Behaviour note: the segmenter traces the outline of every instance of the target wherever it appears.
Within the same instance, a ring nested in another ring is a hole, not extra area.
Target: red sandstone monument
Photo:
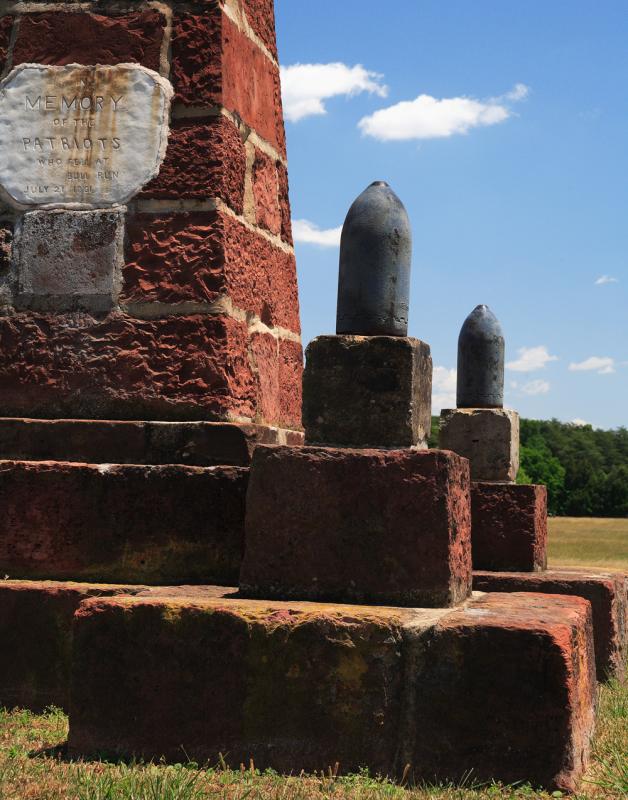
[[[0,633],[10,658],[0,658],[0,704],[41,709],[53,703],[70,711],[70,752],[216,762],[217,757],[290,772],[331,767],[454,781],[466,775],[573,790],[586,766],[594,720],[595,672],[590,602],[580,597],[527,593],[471,593],[471,474],[467,457],[425,447],[431,407],[430,346],[407,336],[410,229],[402,205],[383,183],[370,195],[352,208],[343,236],[337,334],[313,341],[304,378],[305,447],[301,426],[302,353],[272,0],[226,0],[214,3],[146,2],[124,3],[3,3],[0,20],[3,80],[0,98],[1,275],[0,358],[0,572]],[[376,313],[384,298],[392,317]],[[383,242],[397,241],[392,256]]]

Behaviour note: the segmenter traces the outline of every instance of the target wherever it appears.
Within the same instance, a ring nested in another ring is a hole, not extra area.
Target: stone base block
[[[69,711],[69,692],[72,656],[72,618],[80,603],[89,597],[102,597],[140,591],[140,587],[50,582],[26,582],[3,580],[0,584],[0,639],[2,643],[0,658],[0,707],[22,707],[39,713],[51,704]]]
[[[578,596],[590,601],[592,608],[597,676],[600,681],[614,677],[624,679],[628,652],[628,597],[625,573],[617,573],[594,570],[557,569],[541,573],[518,573],[474,572],[474,589],[486,592],[541,592],[547,594]]]
[[[492,571],[543,571],[547,565],[546,547],[547,543],[547,490],[545,486],[533,485],[509,485],[479,482],[473,482],[471,487],[473,569]]]
[[[595,682],[589,603],[579,598],[513,594],[477,596],[463,608],[452,611],[269,602],[180,592],[174,596],[149,590],[141,596],[93,599],[83,603],[75,616],[74,657],[69,746],[72,756],[97,754],[216,763],[220,754],[235,768],[253,758],[256,766],[293,774],[325,769],[339,762],[343,773],[365,768],[397,778],[408,764],[415,780],[459,780],[470,771],[477,780],[527,781],[550,788],[573,789],[586,765],[594,714]]]
[[[426,447],[431,428],[432,361],[429,346],[419,340],[406,337],[337,335],[317,337],[306,350],[306,366],[303,378],[303,421],[307,443],[343,447],[375,447],[380,448]]]
[[[300,445],[303,441],[303,433],[260,425],[204,422],[177,422],[0,418],[0,459],[43,461],[51,460],[90,463],[127,464],[183,464],[191,466],[249,466],[253,450],[258,443]]]
[[[246,524],[246,547],[240,582],[241,593],[246,597],[371,603],[405,606],[448,607],[463,601],[470,595],[470,564],[471,558],[468,462],[455,454],[439,451],[395,450],[355,450],[312,447],[296,448],[259,446],[254,453],[247,501]]]
[[[462,409],[442,410],[440,421],[439,445],[441,449],[453,451],[470,460],[471,476],[472,481],[486,481],[515,482],[519,468],[519,416],[516,411],[505,409],[481,409],[468,408]]]
[[[99,582],[165,584],[174,583],[216,583],[226,585],[237,583],[244,546],[244,517],[248,469],[231,467],[147,466],[14,461],[0,461],[0,574],[14,578],[93,581]]]

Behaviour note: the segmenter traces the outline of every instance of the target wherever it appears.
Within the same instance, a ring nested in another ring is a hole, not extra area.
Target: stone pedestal
[[[254,452],[247,502],[245,559],[241,570],[240,589],[245,597],[352,602],[424,607],[449,607],[461,602],[469,595],[471,560],[468,463],[455,454],[438,451],[394,450],[357,450],[311,447],[297,448],[260,446]]]
[[[475,571],[473,583],[476,590],[488,592],[530,592],[557,595],[571,595],[583,598],[591,603],[592,609],[597,677],[601,681],[611,678],[624,679],[628,652],[628,602],[626,574],[601,570],[563,568],[549,570],[541,573],[493,572]]]
[[[519,467],[519,416],[517,412],[507,409],[464,408],[441,411],[439,445],[442,449],[451,450],[469,459],[472,481],[515,482]]]
[[[431,427],[432,362],[429,345],[410,337],[338,335],[317,337],[307,348],[303,387],[303,422],[307,443],[341,447],[401,448],[406,447],[425,448]]]
[[[90,599],[81,604],[75,616],[69,747],[72,756],[100,754],[180,761],[182,752],[200,763],[216,763],[220,753],[234,768],[253,759],[256,766],[293,774],[329,769],[338,762],[343,775],[367,766],[373,773],[419,781],[459,781],[471,773],[476,781],[528,782],[551,789],[573,791],[587,764],[596,690],[589,603],[579,598],[526,594],[479,595],[458,610],[382,608],[244,600],[204,589],[175,592],[149,590],[135,597]]]
[[[483,482],[473,482],[471,488],[473,569],[493,571],[543,571],[547,565],[546,545],[547,541],[547,490],[545,486],[533,485],[505,485]]]

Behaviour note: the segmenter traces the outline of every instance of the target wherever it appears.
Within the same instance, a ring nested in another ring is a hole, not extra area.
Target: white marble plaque
[[[45,207],[92,208],[125,203],[159,172],[167,145],[170,104],[173,92],[169,82],[151,70],[132,64],[84,66],[75,64],[61,67],[25,64],[15,67],[0,84],[0,186],[5,199],[19,208]]]

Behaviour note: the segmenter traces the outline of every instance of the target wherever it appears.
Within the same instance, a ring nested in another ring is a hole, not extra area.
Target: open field
[[[472,800],[539,798],[545,800],[563,795],[538,792],[529,787],[474,786],[471,775],[466,787],[400,787],[365,775],[342,777],[325,776],[284,778],[273,774],[261,774],[251,769],[235,772],[219,768],[199,769],[194,765],[165,766],[92,763],[84,764],[64,760],[64,746],[67,736],[67,717],[60,711],[51,710],[48,714],[36,716],[24,711],[0,712],[0,800],[207,800],[332,800]],[[616,800],[628,797],[628,682],[600,687],[600,712],[591,768],[577,799]],[[628,520],[552,519],[550,523],[550,559],[553,566],[570,565],[628,568]]]
[[[608,519],[566,518],[550,518],[549,523],[549,532],[548,555],[550,566],[587,566],[628,570],[628,519]]]

